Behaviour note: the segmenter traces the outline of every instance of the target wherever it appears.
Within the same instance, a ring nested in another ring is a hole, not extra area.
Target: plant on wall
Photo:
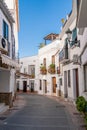
[[[54,74],[55,72],[55,64],[50,64],[48,71],[49,73]]]
[[[45,66],[43,64],[42,66],[41,64],[40,69],[41,74],[46,74],[47,72],[47,70]]]

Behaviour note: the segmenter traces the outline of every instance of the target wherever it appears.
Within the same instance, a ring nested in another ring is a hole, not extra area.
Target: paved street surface
[[[16,103],[13,108],[8,111],[2,115],[4,116],[1,117],[0,126],[0,130],[83,130],[79,128],[78,127],[78,126],[74,124],[73,123],[71,116],[65,106],[66,105],[61,104],[57,101],[51,98],[44,96],[42,96],[34,94],[20,94],[19,97],[20,97],[20,101],[17,99]]]

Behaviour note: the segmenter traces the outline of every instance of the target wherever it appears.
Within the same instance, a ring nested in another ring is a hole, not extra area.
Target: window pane
[[[8,40],[9,35],[9,31],[7,23],[3,20],[3,37]]]

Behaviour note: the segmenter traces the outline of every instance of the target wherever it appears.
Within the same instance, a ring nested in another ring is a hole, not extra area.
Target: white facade
[[[18,4],[18,0],[4,0],[8,7],[8,8],[10,11],[15,21],[13,25],[14,38],[15,44],[15,51],[16,57],[17,59],[18,53],[18,38],[19,24],[19,11]]]
[[[82,94],[86,99],[87,101],[87,17],[86,13],[87,9],[87,1],[86,0],[82,1],[82,0],[79,2],[79,8],[78,19],[77,26],[79,31],[78,34],[78,39],[80,40],[80,44],[81,48],[80,54],[82,69],[82,78],[81,81],[82,79],[82,84],[81,84],[83,89]]]
[[[63,85],[61,86],[61,90],[62,92],[64,97],[67,98],[71,99],[72,100],[76,99],[80,94],[81,96],[82,89],[81,91],[82,87],[82,85],[81,81],[82,75],[80,74],[82,70],[80,64],[78,63],[74,63],[74,56],[78,56],[79,58],[80,52],[80,47],[78,47],[74,44],[73,43],[73,42],[69,44],[69,43],[66,38],[67,38],[66,32],[69,28],[71,31],[75,30],[76,26],[77,18],[77,4],[76,0],[73,0],[73,6],[72,11],[63,27],[59,37],[62,39],[61,42],[64,42],[64,46],[60,52],[59,55],[60,60],[59,61],[61,62],[59,63],[63,65],[63,76],[62,74]],[[64,52],[65,54],[66,55],[67,55],[67,57],[65,56],[64,58]],[[70,40],[73,41],[73,38]],[[63,51],[63,55],[62,53]],[[78,33],[78,30],[77,31]]]
[[[58,86],[58,76],[57,71],[58,63],[58,59],[56,57],[58,56],[55,56],[59,53],[58,52],[62,46],[60,43],[60,40],[56,39],[51,42],[51,43],[40,49],[39,50],[38,54],[39,62],[39,69],[38,67],[39,75],[39,94],[41,94],[54,95],[52,94],[56,95],[56,87]],[[44,58],[46,61],[45,65],[46,64],[47,73],[46,74],[42,74],[40,71],[41,64],[42,65],[44,65]],[[55,72],[51,74],[51,73],[48,72],[49,67],[51,64],[55,64]],[[52,63],[52,55],[54,58],[54,63]],[[55,79],[54,83],[55,82],[53,85],[53,79],[54,81]],[[55,90],[53,90],[53,86],[54,86],[54,88]]]
[[[32,91],[37,91],[38,90],[37,86],[38,88],[37,82],[39,81],[36,79],[38,72],[37,73],[38,61],[38,56],[32,56],[30,57],[25,57],[20,59],[20,70],[21,74],[26,74],[24,75],[20,75],[20,78],[17,79],[17,89],[21,90],[25,92],[29,90],[31,91],[32,88],[34,90]]]
[[[0,60],[1,58],[0,63],[0,102],[5,102],[6,104],[7,105],[12,106],[12,101],[15,95],[16,78],[15,76],[16,74],[16,70],[18,67],[18,63],[15,61],[14,56],[15,58],[15,53],[14,49],[15,51],[14,40],[14,36],[13,25],[15,21],[11,14],[9,9],[7,7],[6,3],[3,2],[5,1],[0,1]]]
[[[66,32],[69,28],[72,32],[72,39],[70,39],[71,41],[77,40],[76,41],[76,44],[75,42],[72,42],[69,44],[68,40],[67,43],[65,41],[65,44],[62,50],[60,51],[59,56],[60,62],[63,66],[63,73],[62,77],[63,81],[63,85],[61,86],[63,95],[64,97],[69,99],[70,100],[74,100],[79,96],[83,95],[83,92],[86,91],[87,81],[87,48],[86,50],[87,42],[87,30],[85,27],[84,29],[84,24],[86,24],[86,22],[81,19],[81,17],[83,18],[83,15],[80,14],[82,13],[81,10],[80,9],[83,9],[83,10],[87,9],[86,6],[85,2],[87,2],[87,1],[85,1],[79,5],[80,11],[78,13],[77,10],[77,1],[75,0],[73,0],[73,7],[72,12],[68,18],[68,19],[63,27],[59,37],[60,37],[62,42],[66,40],[67,37]],[[66,56],[65,58],[63,54],[61,58],[61,55],[63,51],[66,53],[67,53],[67,58]],[[65,49],[66,47],[66,43],[68,45],[67,49]],[[77,31],[76,35],[75,33],[75,28]],[[81,4],[85,6],[83,7],[81,7]],[[73,34],[75,38],[74,40],[73,39]],[[80,45],[79,42],[77,43],[80,39]],[[77,18],[78,18],[78,23],[77,22]],[[78,25],[78,29],[77,26],[77,24]],[[77,17],[78,15],[79,17]],[[81,22],[83,21],[83,23]],[[83,24],[83,28],[82,27]],[[85,14],[84,16],[85,17]],[[87,18],[84,18],[85,19]]]

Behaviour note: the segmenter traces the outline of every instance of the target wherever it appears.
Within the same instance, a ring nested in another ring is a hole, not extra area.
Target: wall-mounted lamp
[[[70,45],[73,44],[78,47],[80,47],[80,40],[78,40],[76,39],[71,41],[72,36],[72,32],[69,28],[66,32],[67,36],[67,39]]]

